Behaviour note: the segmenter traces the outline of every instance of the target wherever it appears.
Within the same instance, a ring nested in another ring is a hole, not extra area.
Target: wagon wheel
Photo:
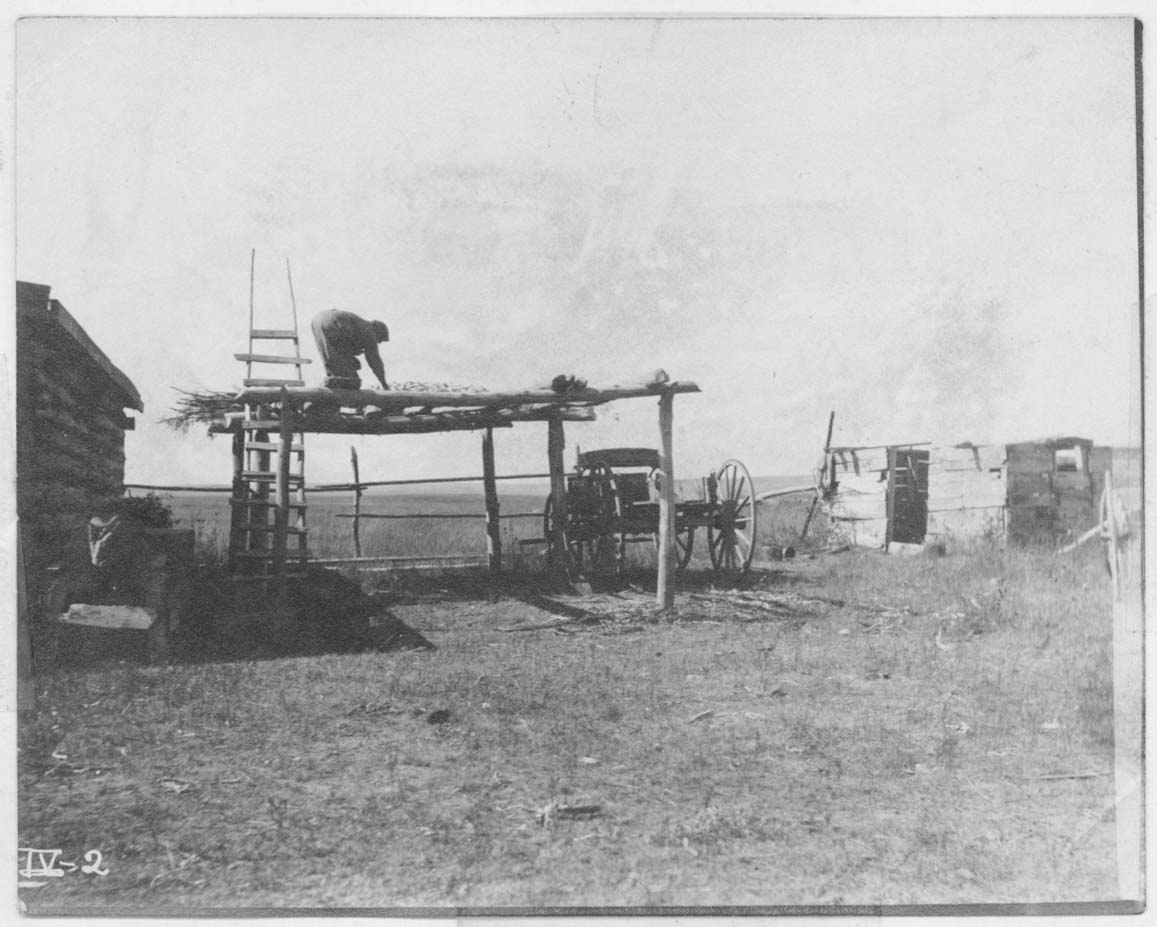
[[[693,550],[695,531],[694,525],[686,526],[680,526],[676,518],[675,544],[676,548],[676,565],[677,571],[681,572],[685,570],[692,556]],[[660,479],[661,472],[656,468],[652,468],[648,474],[648,479],[658,492],[660,486]],[[654,538],[655,551],[659,550],[659,534],[655,533]]]
[[[596,536],[588,540],[586,553],[593,572],[602,575],[618,575],[623,569],[627,544],[625,534],[621,529],[623,514],[621,495],[613,472],[608,466],[600,465],[590,471],[597,482],[600,507]]]
[[[695,526],[681,526],[677,524],[675,537],[676,555],[676,568],[680,572],[685,570],[692,556],[695,533]],[[654,536],[654,544],[657,552],[659,548],[659,536],[657,532]]]
[[[612,471],[600,466],[589,472],[589,480],[579,483],[591,491],[584,496],[578,492],[571,493],[574,504],[568,507],[567,520],[562,528],[574,570],[581,576],[613,576],[621,572],[625,556],[626,540],[622,532],[617,530],[622,515],[620,498]],[[543,515],[548,554],[554,554],[552,529],[554,518],[553,493],[547,499]]]
[[[748,572],[754,553],[756,530],[756,512],[751,477],[745,466],[737,460],[727,460],[717,473],[717,489],[716,510],[712,523],[708,528],[709,551],[713,567],[718,571],[735,576]]]

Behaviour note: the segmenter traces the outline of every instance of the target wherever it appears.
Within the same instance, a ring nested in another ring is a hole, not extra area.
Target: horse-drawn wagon
[[[613,575],[623,568],[629,543],[646,542],[657,544],[660,529],[659,480],[659,451],[647,448],[615,448],[579,453],[574,471],[566,476],[566,506],[561,531],[575,570],[584,575]],[[730,459],[698,482],[697,498],[675,500],[676,565],[681,572],[691,561],[697,529],[705,529],[711,563],[717,572],[738,577],[749,569],[754,552],[756,533],[756,504],[750,473],[740,461]],[[544,529],[549,555],[557,556],[555,527],[559,512],[552,493],[547,499],[544,511]]]

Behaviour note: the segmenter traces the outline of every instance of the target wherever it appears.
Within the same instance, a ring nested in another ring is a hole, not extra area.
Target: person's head
[[[384,342],[389,341],[389,331],[387,325],[383,322],[376,320],[371,322],[371,327],[378,342]]]

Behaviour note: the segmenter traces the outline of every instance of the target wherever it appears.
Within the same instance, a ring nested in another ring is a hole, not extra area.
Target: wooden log
[[[775,498],[783,496],[815,491],[815,487],[810,485],[769,491],[757,494],[754,499],[757,504]],[[814,500],[812,508],[809,512],[809,521],[815,506]],[[804,530],[801,535],[806,532],[807,524],[807,520],[805,522]]]
[[[552,416],[548,421],[548,438],[547,455],[551,486],[552,508],[552,521],[549,527],[551,548],[554,555],[550,567],[558,576],[568,576],[571,568],[570,552],[566,543],[565,528],[567,513],[567,499],[564,457],[565,441],[563,422],[559,416]]]
[[[548,389],[536,389],[513,392],[473,392],[338,390],[310,387],[290,387],[288,396],[296,402],[321,401],[354,407],[372,405],[387,411],[415,407],[460,406],[486,408],[504,408],[540,404],[546,406],[593,405],[621,399],[700,391],[695,383],[672,383],[657,385],[626,385],[597,389],[589,388],[560,394]],[[264,402],[279,401],[280,389],[250,385],[237,394],[239,402]]]
[[[517,409],[476,410],[456,410],[452,412],[397,415],[382,413],[364,414],[331,410],[326,412],[309,409],[298,419],[298,431],[308,433],[357,434],[383,434],[430,433],[512,427],[513,422],[546,421],[550,411]],[[211,433],[229,432],[241,426],[246,414],[242,412],[224,413],[221,424],[214,423],[208,428]],[[569,408],[560,410],[563,421],[594,421],[596,417],[593,408]],[[265,423],[268,427],[277,428],[275,419]]]
[[[482,437],[483,482],[486,518],[488,556],[492,572],[498,573],[501,568],[501,534],[499,516],[499,501],[495,476],[495,464],[493,430],[488,427]]]
[[[357,484],[364,488],[387,486],[412,485],[481,481],[486,477],[478,476],[386,480],[382,481],[367,481]],[[550,479],[551,473],[543,473],[502,475],[493,476],[495,480]],[[340,491],[347,491],[353,488],[354,484],[321,484],[309,487],[311,492]]]
[[[675,502],[674,498],[675,478],[673,463],[673,393],[664,393],[659,400],[659,431],[660,435],[659,462],[660,495],[659,504],[659,538],[658,571],[656,601],[660,608],[669,608],[674,605],[675,595],[674,583],[676,550]]]

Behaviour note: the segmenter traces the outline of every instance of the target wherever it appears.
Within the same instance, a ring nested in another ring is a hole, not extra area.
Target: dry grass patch
[[[1111,732],[1110,615],[1107,578],[1093,551],[1070,558],[982,549],[941,558],[844,554],[761,571],[739,590],[688,581],[673,614],[654,613],[645,588],[554,600],[570,618],[556,630],[500,631],[557,617],[531,597],[385,596],[388,611],[436,643],[434,652],[347,654],[150,668],[130,664],[63,673],[42,680],[38,712],[24,719],[21,738],[21,845],[103,850],[111,871],[105,878],[70,877],[24,894],[39,913],[89,906],[146,909],[345,906],[387,908],[955,903],[1108,900],[1115,890]]]

